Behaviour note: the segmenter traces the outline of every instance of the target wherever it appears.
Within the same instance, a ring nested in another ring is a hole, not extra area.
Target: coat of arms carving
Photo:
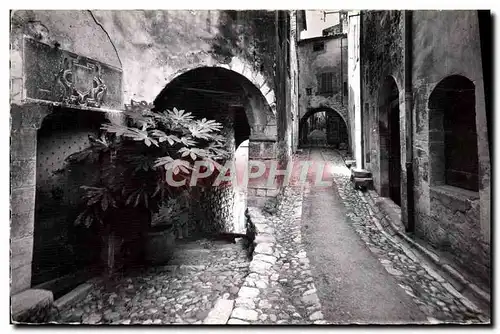
[[[61,102],[68,104],[99,108],[103,103],[107,92],[107,88],[101,77],[101,66],[97,63],[91,62],[87,59],[67,55],[63,58],[62,67],[56,77],[57,83],[62,87],[64,92]]]

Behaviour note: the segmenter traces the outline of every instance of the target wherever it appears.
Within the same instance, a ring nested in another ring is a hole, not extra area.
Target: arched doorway
[[[448,185],[477,192],[479,188],[478,146],[477,139],[475,100],[475,87],[472,81],[460,75],[453,75],[441,80],[431,94],[429,100],[429,133],[431,180],[431,185]]]
[[[389,76],[384,81],[379,93],[379,126],[380,148],[380,191],[382,196],[387,197],[394,201],[397,205],[401,205],[401,153],[399,92],[397,85],[394,79]]]
[[[37,133],[37,152],[34,236],[32,270],[32,285],[45,284],[47,289],[51,290],[57,298],[81,282],[87,279],[86,275],[90,273],[93,266],[99,263],[101,239],[95,224],[88,228],[80,225],[75,227],[74,222],[81,204],[81,191],[80,186],[87,184],[91,180],[99,177],[98,170],[89,165],[76,166],[68,173],[57,173],[64,166],[66,157],[84,149],[90,145],[89,135],[98,136],[100,125],[106,121],[106,113],[58,107],[54,107],[54,111],[49,115],[45,117],[40,128]],[[60,278],[67,276],[75,276],[66,281]],[[58,283],[50,283],[58,278]]]
[[[182,109],[192,113],[195,117],[213,119],[223,124],[224,128],[221,133],[227,138],[226,149],[233,153],[231,159],[236,164],[247,163],[248,159],[258,159],[258,153],[248,147],[252,145],[253,137],[267,137],[272,139],[276,132],[275,116],[260,90],[244,76],[234,71],[216,67],[200,67],[181,74],[169,83],[154,101],[155,108],[160,110],[173,108]],[[246,187],[192,187],[191,190],[198,199],[191,209],[192,214],[190,219],[194,222],[192,227],[187,230],[193,236],[206,232],[214,233],[221,232],[228,232],[245,233],[242,223],[247,199],[247,191]]]
[[[299,144],[301,147],[308,146],[322,146],[340,149],[349,149],[349,139],[346,122],[340,115],[338,112],[330,108],[319,108],[317,109],[311,109],[301,118],[299,126]]]
[[[245,233],[245,225],[246,221],[245,212],[247,204],[247,188],[244,183],[240,182],[235,186],[235,197],[233,207],[235,232],[240,233]],[[249,154],[249,140],[247,139],[240,144],[237,148],[234,154],[235,164],[238,175],[244,175],[243,170],[247,168],[248,164]],[[238,181],[243,181],[241,177]]]

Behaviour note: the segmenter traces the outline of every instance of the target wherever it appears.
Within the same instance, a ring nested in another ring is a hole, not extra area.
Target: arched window
[[[431,157],[431,184],[436,185],[448,185],[478,192],[478,158],[477,135],[475,116],[475,85],[468,79],[457,74],[443,79],[436,87],[429,98],[429,141]]]

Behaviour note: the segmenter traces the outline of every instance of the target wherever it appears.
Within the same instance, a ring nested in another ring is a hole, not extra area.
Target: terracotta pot
[[[152,229],[147,232],[145,236],[145,247],[144,258],[146,262],[153,264],[160,264],[167,263],[172,257],[174,252],[176,239],[174,230],[171,228],[167,229]]]

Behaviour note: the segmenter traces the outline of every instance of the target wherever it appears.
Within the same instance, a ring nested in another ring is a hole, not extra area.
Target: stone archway
[[[399,90],[395,80],[391,75],[385,78],[379,93],[379,118],[380,162],[380,192],[381,196],[388,197],[398,205],[401,205],[401,153],[400,120],[399,95]]]
[[[252,85],[247,87],[252,90],[258,89],[259,90],[269,106],[274,116],[276,116],[276,102],[275,93],[272,85],[268,83],[265,77],[259,72],[254,70],[252,65],[238,57],[233,57],[229,64],[215,64],[211,65],[207,64],[205,67],[212,67],[229,70],[239,74],[247,79]],[[190,71],[203,67],[198,64],[190,64],[192,65],[179,70],[170,75],[166,78],[167,86],[178,77]]]
[[[154,104],[157,109],[179,108],[193,113],[194,117],[203,117],[216,120],[224,125],[224,134],[227,138],[227,147],[233,154],[233,159],[237,147],[242,143],[248,140],[248,160],[258,160],[268,166],[276,156],[277,128],[276,117],[269,103],[270,97],[274,100],[274,93],[271,91],[264,95],[263,86],[259,87],[245,76],[235,71],[216,66],[210,67],[198,67],[177,74],[155,99]],[[247,190],[248,196],[236,196],[235,189],[221,189],[213,187],[208,191],[204,191],[204,198],[197,211],[205,213],[204,218],[196,223],[199,227],[204,226],[209,229],[205,222],[208,220],[217,221],[218,229],[227,232],[243,232],[239,223],[241,217],[234,217],[232,210],[236,200],[247,198],[249,205],[262,205],[267,197],[276,194],[275,187],[271,188],[264,184],[249,183]],[[242,73],[248,73],[243,68]],[[239,231],[234,230],[238,226]]]
[[[476,103],[474,83],[464,76],[458,75],[453,75],[445,78],[438,83],[430,95],[428,104],[429,114],[429,142],[431,181],[432,186],[444,184],[473,191],[479,191],[479,169],[475,103]]]
[[[350,138],[346,120],[342,114],[331,108],[323,107],[308,110],[301,119],[299,123],[299,146],[310,145],[307,135],[314,129],[310,126],[309,122],[313,116],[322,113],[325,115],[325,127],[324,131],[326,136],[326,141],[325,145],[335,148],[343,148],[344,144],[346,149],[349,149]]]

